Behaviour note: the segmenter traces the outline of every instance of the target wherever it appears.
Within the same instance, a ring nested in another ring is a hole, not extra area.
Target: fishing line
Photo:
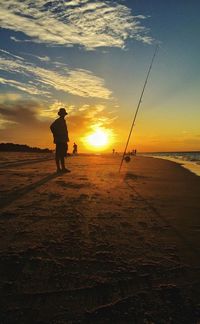
[[[121,169],[123,162],[124,161],[127,149],[130,139],[135,122],[140,106],[142,99],[147,83],[150,73],[155,57],[158,51],[159,45],[157,45],[155,49],[155,51],[151,61],[150,66],[148,70],[148,71],[144,84],[140,97],[136,110],[134,117],[129,134],[125,148],[121,161],[119,169],[119,173],[121,170]]]

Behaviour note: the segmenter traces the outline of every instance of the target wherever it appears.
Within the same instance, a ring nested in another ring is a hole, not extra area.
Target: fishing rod
[[[150,73],[153,63],[159,47],[159,45],[157,45],[149,67],[148,71],[144,84],[141,94],[136,110],[134,117],[129,134],[125,148],[121,161],[119,169],[119,173],[121,170],[121,169],[126,153],[127,149],[130,139],[135,122],[140,106],[142,99],[147,83]]]

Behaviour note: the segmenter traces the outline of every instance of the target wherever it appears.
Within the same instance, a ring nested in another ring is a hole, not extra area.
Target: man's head
[[[60,117],[64,117],[68,114],[65,109],[66,108],[60,108],[58,112],[58,114]]]

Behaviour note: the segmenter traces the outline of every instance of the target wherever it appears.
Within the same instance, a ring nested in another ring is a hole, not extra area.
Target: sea
[[[197,175],[200,176],[200,151],[192,151],[190,152],[162,152],[146,153],[141,155],[143,155],[150,156],[156,158],[160,158],[172,161],[180,164],[184,167],[192,172]]]

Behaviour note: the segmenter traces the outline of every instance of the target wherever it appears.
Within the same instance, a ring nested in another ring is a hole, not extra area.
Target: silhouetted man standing
[[[51,125],[50,128],[53,134],[54,140],[55,145],[56,143],[56,148],[55,159],[57,168],[57,172],[70,172],[70,170],[66,169],[65,166],[65,162],[64,158],[67,156],[68,144],[69,140],[68,135],[67,125],[66,124],[65,117],[67,114],[65,108],[60,108],[58,112],[59,118],[54,121]]]

